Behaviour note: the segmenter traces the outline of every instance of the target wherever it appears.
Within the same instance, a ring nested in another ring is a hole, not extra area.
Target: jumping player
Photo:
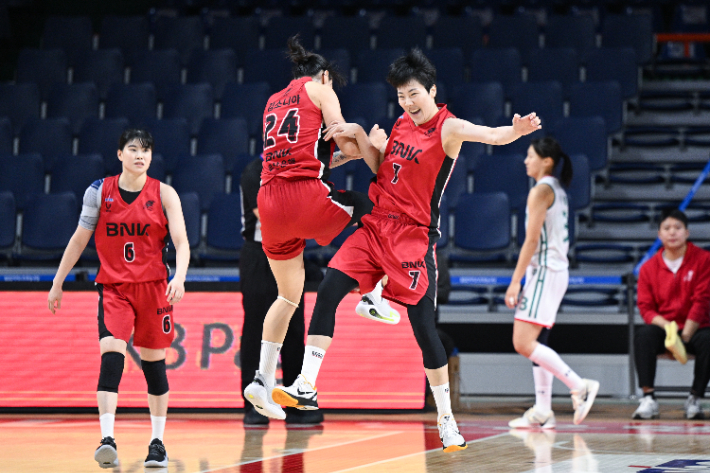
[[[327,181],[331,168],[362,156],[356,141],[338,136],[335,140],[343,153],[333,158],[334,142],[328,143],[324,138],[326,125],[344,122],[337,97],[333,89],[333,83],[344,83],[343,79],[331,63],[321,56],[305,50],[296,37],[289,38],[288,45],[294,78],[286,88],[270,97],[265,108],[263,126],[264,160],[257,202],[261,223],[262,245],[278,287],[278,296],[266,314],[263,327],[259,367],[253,382],[244,389],[244,397],[263,415],[277,419],[285,419],[286,415],[281,407],[273,401],[271,394],[274,384],[278,357],[291,319],[301,299],[305,276],[303,254],[306,239],[315,239],[320,245],[326,245],[346,227],[355,223],[371,210],[372,204],[365,194],[349,191],[338,191]],[[368,156],[368,166],[374,166],[375,158]],[[384,132],[375,128],[372,135],[384,135]],[[305,357],[311,356],[310,347],[306,346]]]
[[[569,246],[568,223],[568,198],[562,186],[568,187],[572,178],[572,167],[570,159],[561,149],[557,141],[550,137],[532,140],[525,161],[527,175],[535,180],[536,184],[529,192],[526,211],[526,234],[512,279],[505,296],[505,304],[512,309],[516,309],[513,332],[513,342],[516,351],[532,361],[536,393],[536,404],[521,417],[510,422],[509,426],[515,428],[540,427],[544,429],[555,428],[555,418],[551,408],[551,389],[554,375],[570,388],[574,411],[574,424],[579,424],[586,418],[599,389],[599,382],[580,378],[547,344],[549,329],[554,325],[557,311],[568,286],[569,275],[567,254]],[[560,162],[562,167],[559,181],[552,173]],[[521,280],[525,274],[526,280],[521,298]]]
[[[369,292],[385,273],[389,278],[382,296],[405,305],[417,341],[422,351],[425,371],[433,390],[438,412],[438,428],[444,451],[451,452],[466,448],[467,444],[459,432],[451,410],[447,358],[435,325],[435,307],[437,284],[435,245],[439,237],[439,204],[463,142],[474,141],[497,145],[507,144],[540,128],[540,120],[534,113],[522,118],[515,114],[512,126],[493,128],[479,126],[454,117],[443,104],[436,104],[436,69],[418,48],[390,64],[387,80],[397,91],[399,104],[405,112],[396,122],[388,140],[381,149],[374,149],[363,129],[354,123],[335,125],[328,130],[326,138],[347,136],[356,138],[364,158],[374,152],[376,177],[369,189],[369,196],[375,205],[372,213],[362,218],[363,226],[348,238],[332,260],[319,290],[307,341],[317,355],[305,359],[301,374],[293,386],[275,388],[273,398],[281,404],[306,409],[318,409],[316,381],[322,360],[334,334],[336,308],[347,293],[359,285],[363,292]]]
[[[122,174],[95,181],[85,192],[79,224],[64,253],[48,297],[49,310],[54,314],[61,308],[62,285],[71,268],[75,265],[93,234],[100,263],[96,279],[99,294],[98,323],[101,364],[97,393],[102,439],[94,457],[101,468],[112,468],[118,465],[117,447],[114,437],[114,424],[119,386],[123,371],[127,344],[133,331],[135,345],[140,347],[141,365],[147,384],[152,430],[149,452],[144,464],[148,467],[168,467],[168,456],[162,442],[166,420],[169,392],[165,361],[166,351],[174,339],[173,305],[182,299],[190,252],[180,200],[173,188],[147,176],[152,157],[153,139],[148,131],[130,128],[120,136],[117,154],[123,169]],[[165,261],[165,245],[169,233],[176,250],[176,273],[168,284],[169,269]]]

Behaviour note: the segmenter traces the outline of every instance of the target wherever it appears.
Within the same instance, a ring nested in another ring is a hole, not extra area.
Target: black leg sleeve
[[[649,387],[653,389],[654,385],[657,363],[657,356],[665,351],[664,341],[665,339],[665,330],[659,326],[648,324],[636,328],[634,344],[635,363],[639,382],[639,387]]]
[[[698,397],[704,397],[704,394],[710,380],[710,328],[705,328],[697,330],[686,346],[688,353],[695,354],[694,378],[691,393]]]
[[[308,335],[316,335],[333,337],[334,331],[336,310],[339,304],[348,293],[358,287],[358,282],[354,279],[340,271],[333,268],[328,268],[324,278],[319,286],[317,298],[309,328]]]
[[[414,334],[423,356],[424,367],[428,369],[437,369],[446,365],[448,361],[443,344],[437,332],[435,321],[435,310],[433,300],[426,296],[424,296],[417,305],[407,305],[407,311]]]

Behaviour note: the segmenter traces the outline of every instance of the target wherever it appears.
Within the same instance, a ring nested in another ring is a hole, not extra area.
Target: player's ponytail
[[[562,151],[560,144],[553,138],[548,136],[540,139],[535,139],[530,142],[536,154],[542,158],[550,157],[553,161],[552,172],[562,161],[562,166],[560,170],[560,174],[559,181],[563,186],[568,187],[572,181],[573,175],[572,163],[570,157]]]
[[[298,34],[289,38],[287,43],[288,47],[287,55],[294,64],[292,68],[292,72],[295,79],[303,77],[314,77],[323,71],[327,71],[334,83],[340,86],[345,84],[345,78],[340,74],[335,65],[320,55],[306,50],[300,42]]]

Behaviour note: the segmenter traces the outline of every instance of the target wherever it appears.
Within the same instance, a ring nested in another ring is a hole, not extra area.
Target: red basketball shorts
[[[319,245],[328,245],[352,220],[353,206],[338,202],[339,191],[334,191],[331,195],[331,189],[319,179],[290,180],[275,178],[259,189],[257,204],[260,216],[263,248],[269,258],[277,260],[286,260],[296,257],[305,249],[305,239],[315,239]]]
[[[129,342],[132,332],[134,336],[133,342],[135,346],[153,349],[169,348],[175,336],[173,314],[173,306],[167,302],[166,297],[167,281],[163,280],[152,281],[137,283],[97,284],[99,295],[99,308],[98,312],[99,338],[110,336]]]
[[[363,225],[349,237],[331,260],[328,266],[338,270],[357,280],[362,294],[372,291],[379,280],[386,274],[389,278],[383,292],[385,298],[407,305],[416,305],[425,295],[436,301],[437,272],[434,251],[435,246],[430,239],[428,228],[414,223],[406,215],[377,208],[362,218]]]

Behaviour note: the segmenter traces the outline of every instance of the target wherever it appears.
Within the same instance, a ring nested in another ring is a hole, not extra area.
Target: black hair
[[[119,150],[123,150],[126,145],[130,142],[134,140],[138,140],[140,144],[143,148],[147,148],[152,150],[154,145],[154,141],[153,137],[150,132],[144,129],[126,129],[119,138],[118,147]]]
[[[321,55],[308,51],[301,45],[298,34],[288,39],[288,50],[287,55],[294,64],[292,68],[292,72],[295,79],[307,76],[314,77],[323,71],[328,71],[333,83],[339,86],[345,85],[346,81],[345,77],[339,72],[336,65],[327,60]]]
[[[672,218],[677,220],[683,223],[684,226],[687,230],[688,226],[688,218],[686,214],[682,211],[676,208],[670,208],[672,209],[667,209],[662,212],[661,217],[659,221],[659,230],[662,223],[668,218]]]
[[[573,172],[571,160],[568,155],[563,152],[559,143],[553,138],[548,136],[543,138],[531,140],[531,144],[536,154],[542,158],[550,157],[553,161],[553,170],[557,167],[561,160],[562,162],[562,166],[559,179],[563,186],[568,187],[570,184],[573,177]]]
[[[436,69],[430,61],[419,48],[413,48],[408,54],[397,59],[389,66],[387,77],[387,82],[396,88],[408,84],[411,80],[415,80],[423,85],[428,93],[436,81]]]

